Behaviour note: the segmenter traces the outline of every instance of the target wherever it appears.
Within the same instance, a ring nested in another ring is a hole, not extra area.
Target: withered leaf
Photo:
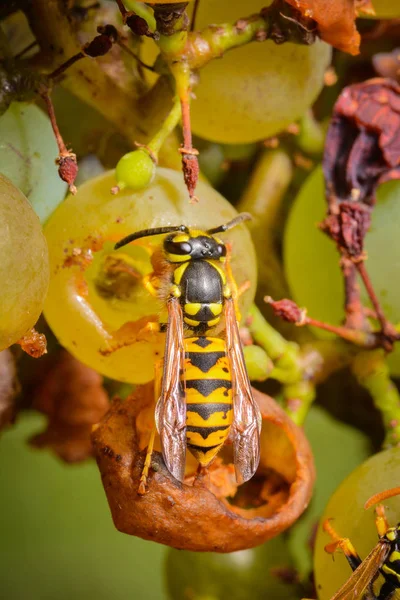
[[[118,530],[177,548],[200,551],[230,552],[256,546],[277,535],[294,523],[307,506],[311,496],[315,474],[311,450],[301,428],[297,427],[272,398],[254,390],[254,395],[262,413],[261,458],[259,469],[253,479],[237,489],[232,479],[233,471],[228,448],[222,454],[223,462],[219,461],[210,470],[210,474],[195,478],[188,471],[184,483],[179,482],[168,472],[159,451],[153,453],[148,481],[148,492],[143,496],[137,494],[146,451],[141,449],[139,424],[141,412],[147,412],[154,393],[151,385],[139,387],[134,395],[123,402],[115,402],[92,434],[94,450],[114,522]]]
[[[7,349],[0,352],[0,431],[4,427],[12,423],[15,417],[17,409],[15,402],[19,389],[14,358],[10,350]]]
[[[56,362],[45,376],[40,385],[36,388],[33,400],[33,407],[48,416],[48,423],[45,431],[34,436],[30,441],[34,446],[49,448],[65,461],[70,463],[84,460],[92,455],[90,437],[92,425],[98,422],[109,408],[109,402],[107,394],[102,386],[102,377],[94,370],[84,365],[74,358],[67,351],[61,351],[58,356]]]
[[[356,12],[354,0],[285,0],[291,5],[300,11],[305,17],[312,18],[318,25],[319,32],[322,39],[338,49],[354,55],[359,54],[360,35],[356,28],[355,22]]]

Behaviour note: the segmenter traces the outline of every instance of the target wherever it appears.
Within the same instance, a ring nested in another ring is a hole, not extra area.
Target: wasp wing
[[[225,314],[227,350],[231,365],[233,404],[233,444],[235,469],[237,482],[241,484],[250,479],[254,474],[258,466],[260,458],[260,447],[261,413],[253,398],[251,387],[245,364],[233,300],[228,298],[225,302]]]
[[[388,556],[390,551],[390,544],[384,541],[380,541],[372,550],[361,564],[356,569],[345,583],[330,600],[361,600],[369,584],[373,581],[379,570]]]
[[[160,397],[156,405],[155,418],[157,429],[160,435],[164,461],[171,474],[181,482],[184,478],[186,451],[186,408],[184,384],[181,380],[184,364],[184,339],[182,310],[179,302],[175,297],[167,302],[168,314],[168,321],[161,391]]]

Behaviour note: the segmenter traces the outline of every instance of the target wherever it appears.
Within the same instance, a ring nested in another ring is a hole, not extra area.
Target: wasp
[[[199,468],[208,467],[228,438],[232,440],[236,478],[239,484],[249,480],[257,469],[260,457],[261,414],[253,398],[249,378],[246,370],[239,333],[234,293],[237,289],[230,270],[226,246],[217,234],[227,231],[252,217],[248,213],[242,213],[227,223],[206,231],[190,228],[184,225],[161,227],[139,231],[124,238],[115,245],[116,249],[141,238],[163,234],[162,256],[166,269],[156,287],[147,282],[146,289],[165,300],[168,316],[160,395],[156,404],[155,417],[156,428],[160,436],[163,459],[170,473],[179,481],[183,482],[187,448],[199,462]],[[139,492],[144,493],[154,439],[155,429],[149,444]],[[209,332],[220,324],[222,318],[225,331],[224,337],[210,336]]]
[[[390,527],[387,521],[383,504],[377,504],[376,509],[376,517],[375,521],[379,539],[378,543],[364,560],[361,559],[350,540],[339,536],[328,520],[324,522],[323,528],[331,536],[333,541],[325,547],[326,552],[333,553],[339,548],[343,551],[353,573],[347,581],[330,600],[354,600],[363,598],[367,600],[390,600],[400,588],[400,523],[395,527]],[[400,488],[397,487],[372,496],[365,504],[365,509],[390,497],[400,494]],[[380,573],[382,576],[381,581],[376,581]]]

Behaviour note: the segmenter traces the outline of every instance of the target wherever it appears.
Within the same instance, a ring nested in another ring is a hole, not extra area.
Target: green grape
[[[8,347],[22,337],[28,330],[34,326],[41,312],[48,285],[49,275],[48,253],[45,239],[42,232],[39,220],[26,198],[7,178],[0,174],[0,286],[1,290],[0,299],[0,351]]]
[[[378,542],[378,537],[374,522],[374,511],[372,507],[366,511],[363,507],[368,498],[377,493],[398,485],[400,474],[400,447],[392,449],[376,454],[353,471],[342,483],[330,499],[320,522],[316,540],[314,565],[316,582],[319,600],[329,600],[341,586],[350,576],[352,572],[343,554],[339,551],[335,556],[335,560],[324,550],[324,546],[332,540],[327,533],[323,531],[322,526],[325,519],[332,519],[332,524],[339,535],[350,539],[363,560]],[[400,496],[384,501],[387,517],[390,525],[395,526],[400,520]]]
[[[154,162],[146,150],[139,148],[140,149],[125,154],[119,161],[116,167],[115,176],[119,189],[129,188],[133,191],[137,191],[143,189],[149,185],[154,178],[156,169],[155,163]]]
[[[310,46],[305,46],[288,43],[277,45],[271,41],[254,43],[229,51],[219,60],[213,60],[200,71],[200,83],[196,88],[191,110],[193,132],[204,138],[218,142],[233,144],[254,142],[275,135],[301,116],[314,101],[323,87],[324,72],[330,62],[331,50],[327,44],[318,42]],[[229,3],[218,0],[201,0],[196,21],[196,28],[200,29],[212,23],[221,23],[234,20],[257,12],[272,2],[263,0],[250,0],[245,3],[239,0],[233,0]]]
[[[375,18],[383,19],[400,17],[400,6],[398,0],[371,0],[376,14]]]
[[[152,237],[115,251],[114,243],[132,232],[157,226],[185,223],[189,225],[208,228],[228,221],[236,214],[235,209],[205,182],[199,182],[196,193],[201,200],[196,204],[189,204],[186,188],[180,173],[169,169],[158,168],[154,181],[144,191],[133,193],[127,189],[114,196],[109,193],[114,181],[114,172],[108,172],[83,184],[75,197],[70,195],[57,209],[46,224],[45,233],[49,245],[52,277],[45,306],[46,319],[62,345],[80,360],[110,378],[131,383],[143,383],[153,378],[154,363],[163,354],[164,340],[155,343],[154,338],[139,341],[105,356],[101,351],[113,342],[112,334],[126,323],[132,323],[142,318],[146,322],[152,315],[164,322],[166,318],[165,306],[147,292],[142,281],[143,276],[151,272],[150,251],[160,247],[163,236]],[[250,279],[251,289],[243,294],[241,309],[245,315],[253,298],[256,275],[254,250],[246,227],[242,225],[222,236],[233,243],[232,266],[238,285]]]
[[[242,600],[246,598],[264,598],[292,600],[300,597],[295,585],[284,581],[281,577],[292,572],[293,565],[284,536],[278,536],[258,548],[226,554],[206,553],[199,553],[170,549],[167,555],[166,564],[167,590],[171,600]]]
[[[55,160],[58,154],[58,150],[49,119],[38,107],[32,104],[14,102],[0,118],[0,158],[1,172],[11,180],[13,184],[19,188],[29,201],[43,223],[64,197],[68,185],[59,178]]]
[[[324,218],[326,207],[322,169],[318,167],[307,179],[297,197],[290,213],[285,232],[284,243],[284,259],[286,276],[294,299],[301,307],[306,307],[311,317],[338,325],[344,320],[344,289],[342,276],[339,266],[339,255],[334,242],[318,229],[317,224]],[[398,233],[400,218],[400,181],[391,181],[380,186],[377,193],[377,203],[373,210],[371,228],[366,237],[365,245],[368,257],[366,267],[378,297],[388,318],[396,324],[400,319],[400,297],[398,285],[398,266],[400,262],[400,245]],[[398,345],[388,359],[392,373],[396,375],[400,374],[400,349]],[[367,294],[360,283],[363,303],[369,304]],[[324,337],[331,335],[314,328],[314,334]]]

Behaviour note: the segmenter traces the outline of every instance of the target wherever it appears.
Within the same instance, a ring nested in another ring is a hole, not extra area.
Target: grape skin
[[[225,143],[249,143],[275,135],[301,116],[313,102],[323,86],[323,77],[331,56],[331,48],[326,44],[320,41],[309,47],[287,43],[278,46],[272,40],[260,43],[253,43],[226,53],[220,60],[213,60],[199,72],[200,82],[195,91],[196,98],[192,103],[192,128],[194,133],[208,140]],[[227,3],[216,0],[201,0],[195,27],[201,29],[211,23],[224,23],[255,13],[270,3],[260,0],[250,0],[244,4],[238,0]]]
[[[376,18],[381,18],[383,19],[400,17],[400,9],[398,0],[373,0],[372,4],[375,10]]]
[[[45,307],[45,316],[58,339],[75,357],[105,375],[117,380],[133,383],[143,383],[153,378],[154,362],[163,356],[164,340],[157,345],[150,341],[142,341],[105,356],[100,353],[113,331],[125,324],[150,315],[159,316],[165,308],[158,299],[152,298],[139,280],[132,297],[126,300],[111,296],[102,296],[95,282],[102,273],[104,261],[110,255],[114,257],[127,253],[141,269],[142,274],[151,272],[150,256],[143,245],[132,245],[117,252],[113,250],[114,243],[132,232],[157,226],[183,223],[207,228],[229,221],[236,213],[234,208],[205,182],[199,182],[197,191],[200,201],[196,204],[190,204],[181,173],[160,167],[152,184],[142,192],[123,191],[116,196],[110,196],[110,190],[115,181],[113,172],[108,172],[81,185],[76,196],[70,196],[60,205],[46,225],[45,232],[49,245],[52,277]],[[253,298],[256,280],[254,251],[249,234],[243,225],[222,236],[233,243],[233,268],[238,285],[250,279],[251,289],[244,294],[242,309],[245,315]],[[94,261],[83,273],[79,266],[65,267],[66,258],[92,240],[101,239],[105,242],[102,250],[93,253]],[[162,237],[142,242],[159,248]],[[87,286],[87,296],[80,291],[79,279]],[[165,320],[165,314],[159,317]]]
[[[316,542],[314,563],[316,583],[319,600],[329,600],[341,586],[350,576],[352,572],[343,554],[339,551],[335,556],[335,560],[324,551],[324,546],[332,540],[322,529],[322,524],[325,519],[331,518],[333,526],[341,536],[350,538],[362,559],[366,557],[379,540],[374,523],[374,508],[364,510],[363,506],[367,499],[374,494],[396,486],[400,476],[400,448],[394,448],[376,454],[352,472],[342,483],[331,498],[320,521]],[[390,526],[394,526],[400,521],[400,496],[383,501]]]
[[[0,301],[0,352],[18,340],[34,326],[41,312],[48,285],[49,275],[48,253],[46,241],[43,235],[39,220],[26,198],[6,177],[0,174],[0,286],[1,290]]]
[[[7,142],[0,145],[0,158],[1,172],[13,182],[28,199],[43,223],[65,196],[67,184],[59,178],[55,161],[58,154],[58,149],[51,126],[49,118],[34,104],[14,102],[0,118],[0,139]]]

